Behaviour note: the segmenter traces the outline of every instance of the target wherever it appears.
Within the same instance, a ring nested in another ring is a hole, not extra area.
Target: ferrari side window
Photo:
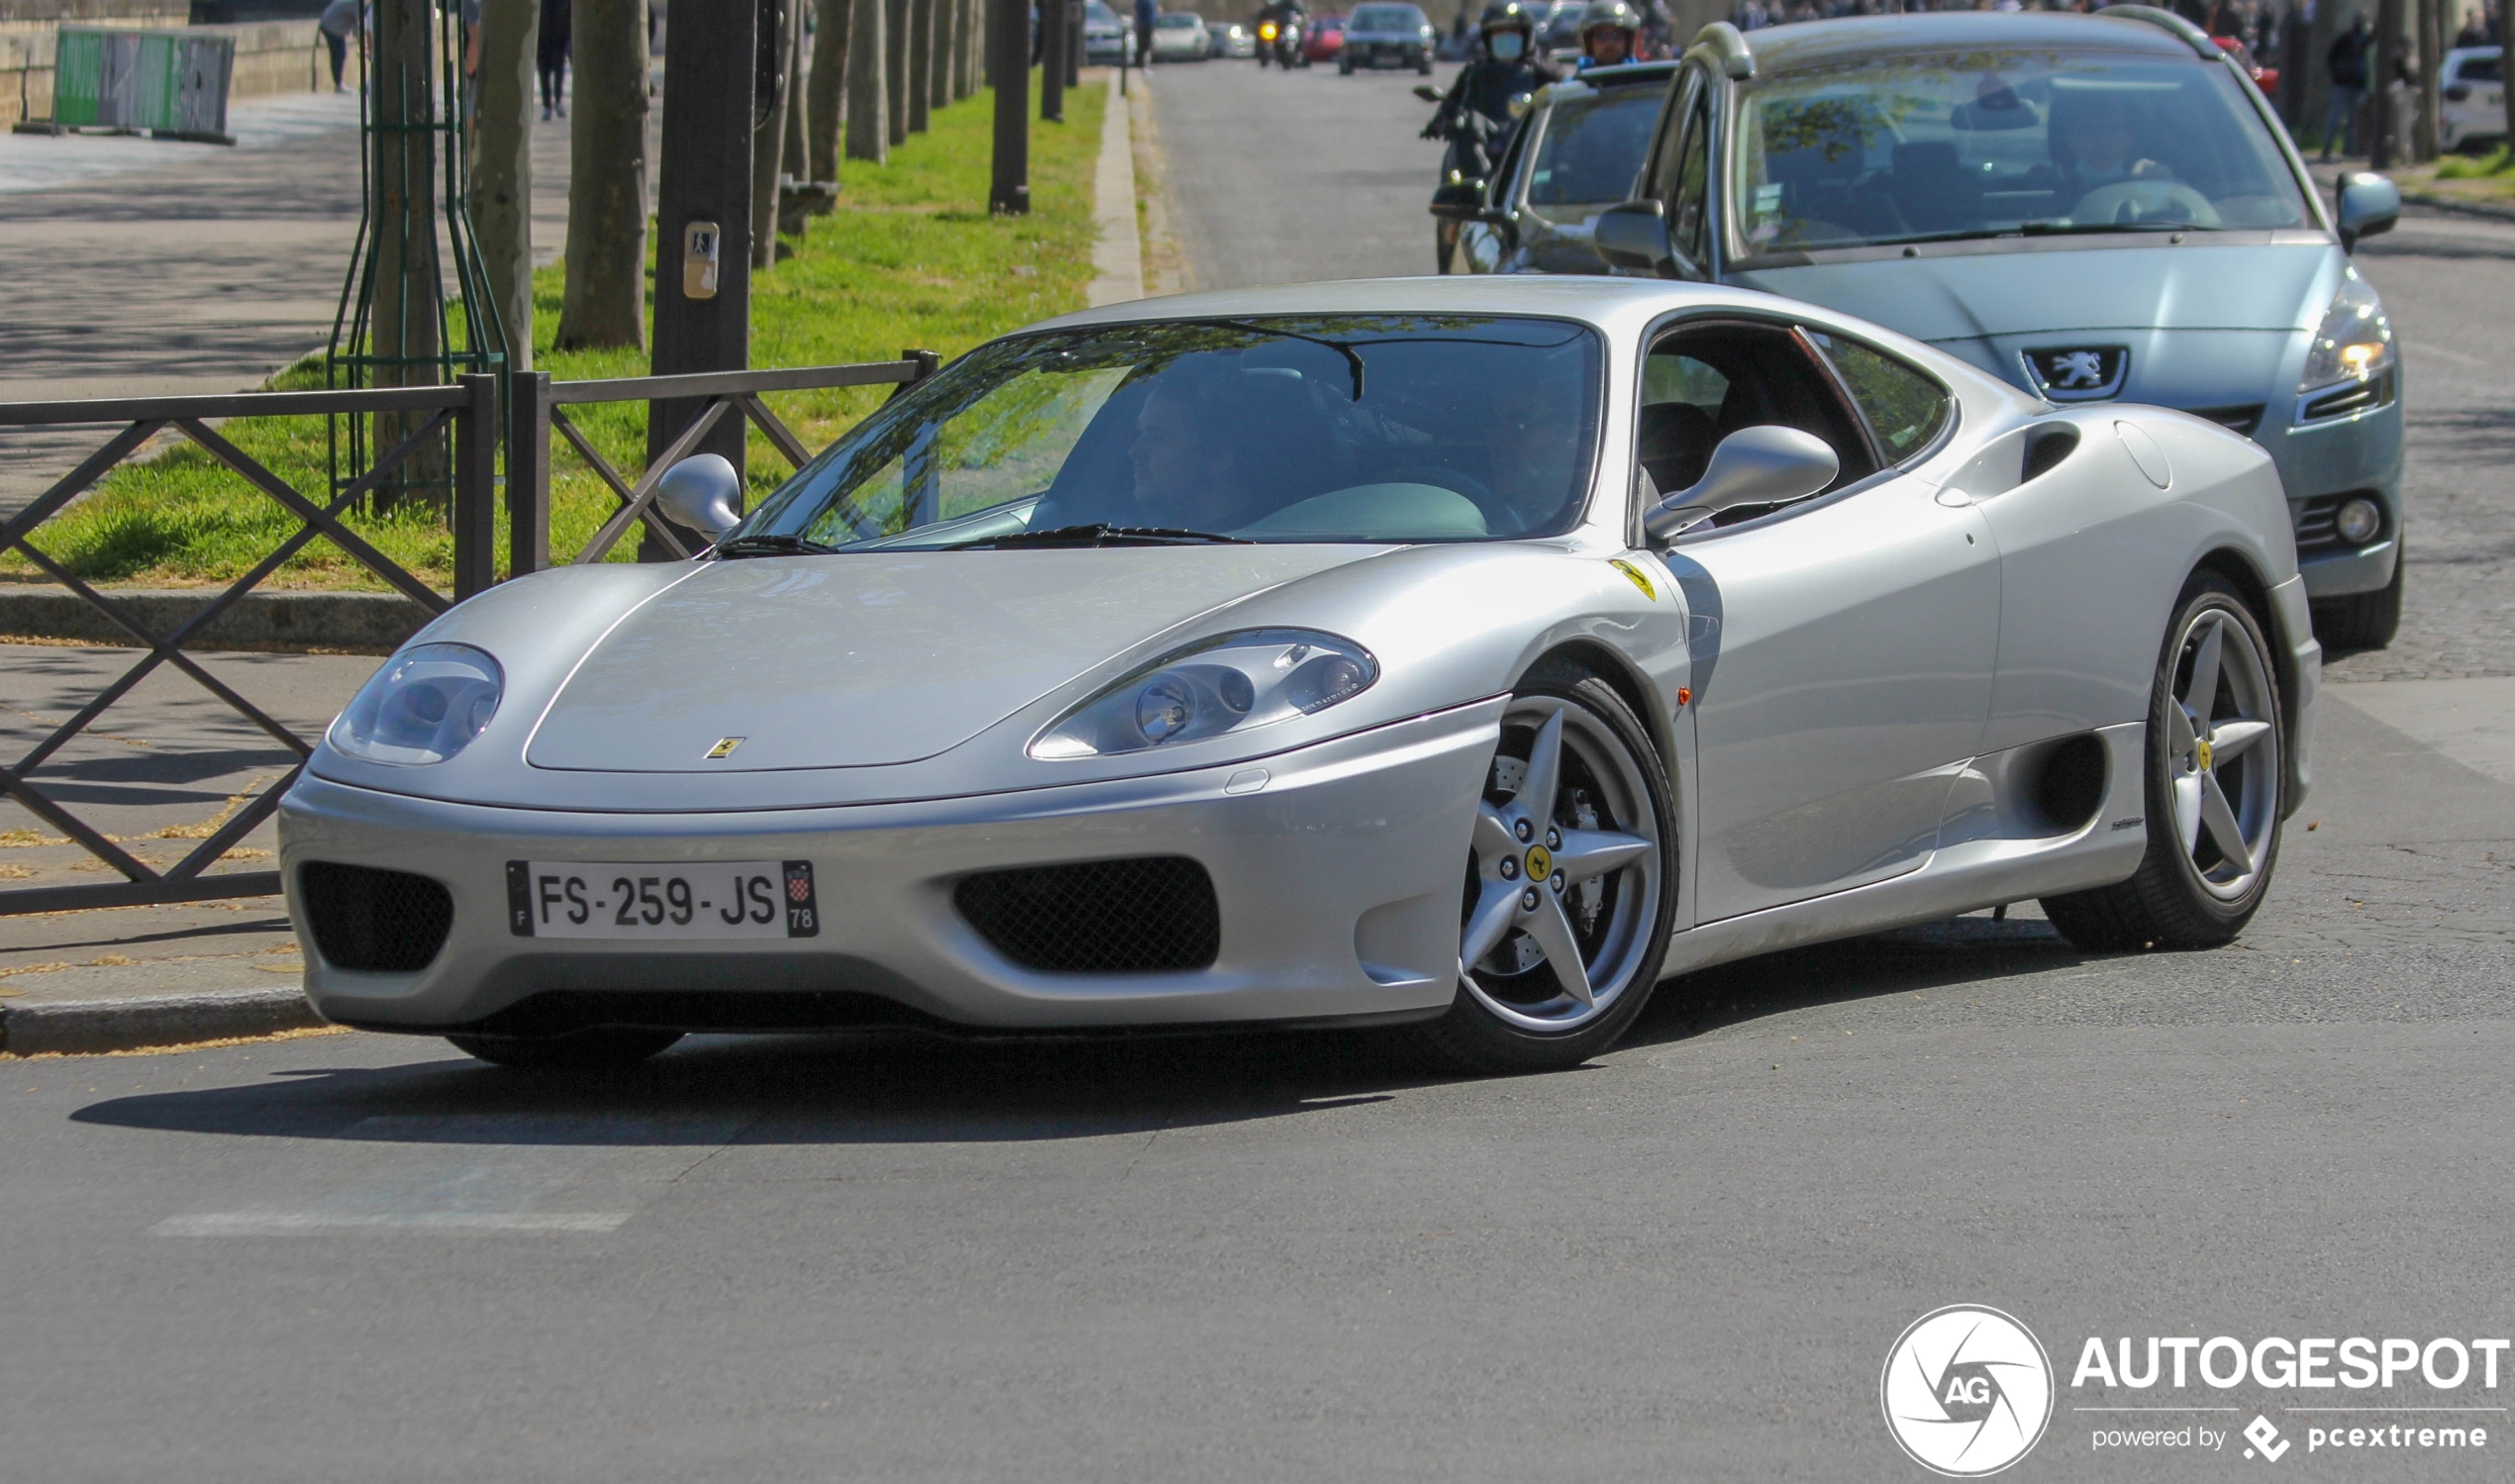
[[[1954,410],[1951,396],[1939,383],[1906,364],[1858,342],[1810,330],[1807,337],[1824,350],[1867,421],[1887,463],[1898,464],[1930,447]]]
[[[1731,321],[1689,326],[1660,338],[1645,360],[1635,456],[1659,493],[1673,493],[1699,481],[1719,441],[1745,428],[1762,425],[1787,426],[1814,434],[1835,449],[1841,466],[1834,488],[1865,478],[1878,467],[1862,429],[1802,337],[1782,325]],[[1722,526],[1766,513],[1766,507],[1744,507],[1717,518]]]

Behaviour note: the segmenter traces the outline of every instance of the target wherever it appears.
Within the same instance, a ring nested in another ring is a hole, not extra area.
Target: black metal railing
[[[643,522],[666,551],[690,555],[684,536],[656,513],[654,501],[662,473],[701,443],[732,412],[748,419],[797,468],[811,453],[761,398],[767,392],[916,383],[940,364],[933,352],[910,351],[893,361],[801,368],[556,382],[544,373],[468,374],[446,386],[0,404],[0,428],[124,425],[45,493],[0,525],[0,551],[12,549],[104,617],[146,652],[26,752],[0,767],[0,792],[124,878],[115,883],[0,890],[0,915],[174,903],[277,893],[277,871],[207,871],[272,814],[315,743],[255,705],[185,651],[213,624],[318,537],[330,541],[383,581],[434,615],[495,584],[500,443],[504,442],[511,575],[549,568],[553,434],[557,435],[607,484],[620,506],[572,561],[602,561],[630,528]],[[38,530],[163,431],[174,430],[298,519],[296,529],[252,567],[166,633],[37,545]],[[33,774],[151,674],[170,665],[296,756],[293,767],[246,799],[180,860],[161,870],[137,857],[35,781]],[[318,501],[238,446],[211,425],[227,419],[301,416],[360,419],[380,414],[425,416],[362,473]],[[447,518],[453,541],[453,593],[441,593],[343,523],[342,514],[387,484],[407,459],[451,431],[454,449]],[[591,403],[666,401],[696,409],[663,452],[633,478],[621,474],[563,410]]]

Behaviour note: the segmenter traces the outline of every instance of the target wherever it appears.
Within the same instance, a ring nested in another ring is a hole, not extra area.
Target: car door
[[[1712,89],[1709,78],[1699,67],[1688,64],[1676,73],[1642,179],[1646,198],[1661,202],[1673,252],[1673,277],[1696,280],[1708,279],[1713,272],[1712,240]]]
[[[1816,498],[1680,535],[1665,555],[1693,611],[1697,634],[1691,708],[1696,743],[1695,921],[1710,922],[1835,892],[1915,869],[1934,848],[1958,768],[1978,752],[1993,682],[2000,607],[1999,558],[1980,511],[1939,502],[1936,487],[1905,472],[1941,438],[1955,412],[1944,386],[1879,350],[1784,324],[1727,320],[1679,325],[1655,341],[1647,360],[1636,456],[1655,489],[1680,488],[1698,477],[1716,440],[1744,426],[1779,422],[1823,437],[1843,460],[1836,486]]]
[[[1483,203],[1488,217],[1463,224],[1459,245],[1463,272],[1488,274],[1506,271],[1517,242],[1510,216],[1519,198],[1518,179],[1528,153],[1529,141],[1542,127],[1544,109],[1533,109],[1514,125],[1494,174],[1488,182]]]

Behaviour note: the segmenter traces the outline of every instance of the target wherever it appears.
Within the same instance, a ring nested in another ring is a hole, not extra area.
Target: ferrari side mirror
[[[2400,190],[2388,177],[2370,172],[2348,172],[2339,177],[2336,194],[2336,215],[2339,234],[2345,251],[2353,251],[2359,240],[2391,231],[2397,224],[2401,208]]]
[[[1716,446],[1702,477],[1691,487],[1667,496],[1645,517],[1645,529],[1653,541],[1665,541],[1729,508],[1795,501],[1825,489],[1840,471],[1836,451],[1820,438],[1801,430],[1775,425],[1760,425],[1733,432]]]
[[[657,502],[674,522],[695,531],[713,543],[740,523],[741,479],[730,462],[719,454],[703,453],[679,461],[663,475],[657,486]]]
[[[1596,218],[1593,233],[1594,251],[1612,268],[1636,269],[1655,274],[1666,274],[1674,264],[1674,252],[1660,201],[1648,199],[1628,201],[1608,208]]]

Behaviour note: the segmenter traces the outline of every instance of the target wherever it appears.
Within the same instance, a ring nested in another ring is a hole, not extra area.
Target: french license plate
[[[507,862],[511,934],[520,937],[663,940],[817,937],[818,917],[812,868],[809,860],[714,862],[695,864],[516,861]]]

